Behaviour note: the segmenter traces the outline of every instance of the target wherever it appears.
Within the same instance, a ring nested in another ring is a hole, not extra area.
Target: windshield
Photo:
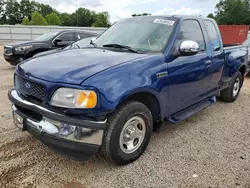
[[[47,33],[35,39],[37,41],[45,41],[49,40],[54,37],[54,36],[58,34],[58,32],[51,32]]]
[[[90,44],[91,39],[95,37],[87,37],[89,38],[85,38],[76,42],[75,44],[76,44],[81,48],[89,46]]]
[[[141,17],[126,19],[118,22],[100,36],[95,42],[99,47],[109,44],[117,44],[121,45],[128,46],[140,52],[157,52],[162,51],[165,47],[174,27],[175,21],[173,18],[161,17],[153,17],[147,16],[149,17]]]

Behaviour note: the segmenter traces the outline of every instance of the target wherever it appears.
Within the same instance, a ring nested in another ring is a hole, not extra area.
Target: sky
[[[110,15],[110,19],[111,23],[113,23],[118,20],[129,17],[133,14],[146,13],[150,13],[154,15],[173,15],[177,14],[188,15],[201,15],[206,16],[210,13],[214,13],[214,9],[215,5],[220,1],[218,0],[36,0],[42,3],[48,4],[60,12],[64,12],[71,13],[75,11],[77,7],[81,7],[96,11],[97,12],[108,11]]]

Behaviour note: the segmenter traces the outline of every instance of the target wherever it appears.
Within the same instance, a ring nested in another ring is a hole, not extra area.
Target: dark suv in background
[[[39,37],[32,41],[25,41],[12,43],[4,46],[4,54],[3,54],[6,61],[10,63],[12,65],[16,65],[20,62],[33,56],[38,53],[50,50],[57,48],[62,48],[72,44],[75,42],[84,38],[90,37],[94,37],[98,35],[97,33],[81,30],[62,30],[64,31],[54,32],[50,32],[43,35]]]

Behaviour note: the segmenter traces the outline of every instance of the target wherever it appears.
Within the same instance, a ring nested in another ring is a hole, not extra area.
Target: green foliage
[[[107,12],[100,12],[102,13],[95,14],[95,22],[91,25],[94,27],[110,27],[109,18],[109,13]]]
[[[0,24],[2,24],[6,23],[6,18],[4,6],[6,5],[7,1],[8,0],[0,0]]]
[[[96,13],[95,11],[91,11],[85,8],[78,8],[75,12],[71,14],[65,13],[60,13],[48,5],[31,0],[0,0],[0,24],[8,24],[12,25],[17,24],[23,24],[28,25],[26,24],[37,25],[52,25],[75,26],[82,26],[87,27],[91,26],[100,27],[106,27],[110,26],[109,17],[108,12]],[[30,20],[30,22],[27,21]]]
[[[213,17],[217,22],[219,24],[224,24],[242,25],[240,24],[249,25],[250,23],[250,4],[249,0],[220,0],[218,4],[217,2],[215,9],[216,9],[215,14]],[[212,18],[210,16],[214,14],[209,14],[208,17]]]
[[[48,25],[47,21],[46,23],[45,17],[44,19],[41,14],[37,12],[33,12],[35,13],[32,13],[32,17],[30,23],[30,25]]]
[[[36,11],[36,3],[35,5],[33,1],[33,3],[28,0],[21,0],[19,5],[20,9],[19,15],[20,14],[22,19],[26,17],[26,18],[31,19],[32,12]]]
[[[61,25],[66,26],[73,26],[71,16],[72,18],[72,15],[67,13],[61,13],[63,14],[59,14],[59,17],[61,21]]]
[[[54,12],[56,12],[56,10],[54,10],[51,6],[47,5],[40,3],[42,4],[38,3],[37,2],[36,8],[37,6],[37,10],[43,17],[47,17],[45,16]]]
[[[214,19],[215,18],[213,14],[211,13],[206,17]]]
[[[29,19],[25,17],[24,19],[23,17],[22,24],[23,25],[29,25],[30,23]]]
[[[61,21],[59,17],[58,17],[56,13],[51,13],[49,14],[45,16],[47,17],[45,17],[48,24],[51,25],[61,25]]]
[[[82,26],[91,26],[91,25],[94,21],[93,15],[91,14],[90,10],[83,8],[79,8],[79,10],[78,8],[74,14],[72,14],[72,17],[74,21],[73,20],[73,25]]]
[[[6,23],[9,24],[13,25],[16,24],[20,24],[22,20],[22,15],[20,13],[20,4],[15,0],[8,0],[6,4],[5,11]]]

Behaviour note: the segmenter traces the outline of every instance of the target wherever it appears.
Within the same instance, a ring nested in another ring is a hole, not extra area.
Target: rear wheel
[[[104,156],[109,160],[117,164],[124,165],[130,163],[139,158],[146,148],[149,142],[151,136],[153,124],[152,115],[150,111],[144,104],[135,101],[131,101],[119,107],[115,113],[108,119],[109,127],[105,132],[102,146],[101,150]]]
[[[222,91],[221,92],[220,96],[221,100],[228,102],[233,102],[237,99],[241,89],[243,82],[243,77],[241,73],[242,72],[237,72],[232,79],[230,86]]]

